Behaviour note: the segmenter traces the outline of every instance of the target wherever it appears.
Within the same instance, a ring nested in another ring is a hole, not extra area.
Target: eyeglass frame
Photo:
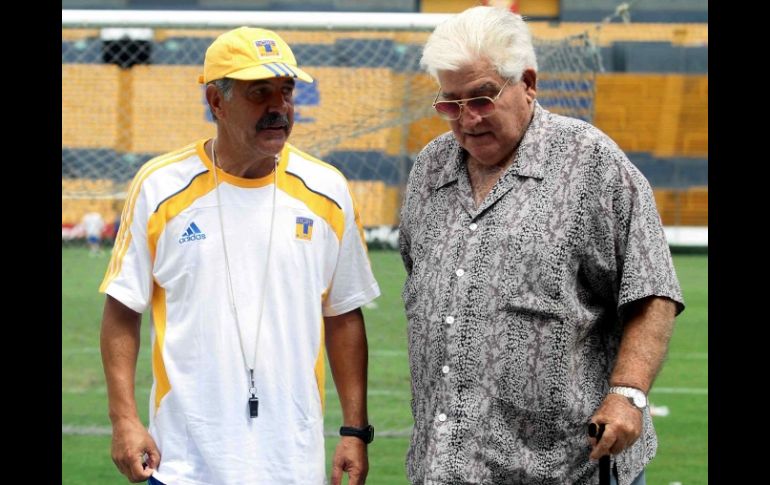
[[[432,106],[436,111],[440,117],[448,121],[457,121],[462,115],[465,105],[470,101],[484,98],[490,100],[494,108],[490,113],[483,115],[476,113],[479,116],[483,118],[490,116],[495,112],[496,106],[496,102],[502,94],[503,90],[513,78],[507,78],[497,94],[493,97],[485,96],[479,96],[455,100],[446,100],[438,101],[438,99],[441,94],[441,89],[440,87],[432,104]],[[456,118],[448,118],[435,107],[439,103],[454,103],[459,105],[460,109]]]

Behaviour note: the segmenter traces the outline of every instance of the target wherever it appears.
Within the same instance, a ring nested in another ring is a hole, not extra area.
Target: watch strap
[[[374,429],[372,425],[368,425],[361,428],[345,426],[341,427],[339,432],[341,436],[352,436],[361,439],[364,443],[368,444],[372,442],[374,438]]]
[[[617,394],[626,397],[633,406],[642,411],[648,404],[648,399],[646,394],[641,389],[625,386],[613,386],[608,389],[608,394]]]

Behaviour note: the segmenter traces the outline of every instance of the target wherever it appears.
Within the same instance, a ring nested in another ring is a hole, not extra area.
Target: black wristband
[[[362,428],[350,427],[345,426],[341,427],[339,432],[341,436],[352,436],[361,439],[364,443],[368,444],[372,442],[374,438],[374,430],[373,426],[369,425]]]

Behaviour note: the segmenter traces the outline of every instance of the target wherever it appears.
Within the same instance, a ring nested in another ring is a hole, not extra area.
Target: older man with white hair
[[[520,16],[502,8],[476,7],[452,17],[436,28],[425,45],[421,63],[440,85],[433,105],[452,130],[434,139],[420,153],[411,172],[401,214],[400,248],[408,275],[403,294],[407,318],[414,427],[407,459],[407,475],[412,484],[589,484],[598,482],[596,459],[611,453],[614,465],[613,479],[622,485],[644,483],[644,468],[654,456],[657,443],[645,397],[665,357],[676,314],[683,310],[681,293],[649,183],[610,138],[588,123],[550,113],[537,102],[537,64],[529,29]],[[589,441],[587,424],[603,426],[603,438]]]

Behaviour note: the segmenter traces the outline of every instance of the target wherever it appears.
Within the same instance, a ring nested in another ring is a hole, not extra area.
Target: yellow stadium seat
[[[635,152],[649,152],[663,157],[680,156],[704,157],[708,155],[708,75],[604,73],[597,75],[594,123],[617,142],[623,150]]]
[[[133,94],[131,108],[132,141],[129,152],[162,153],[176,149],[200,138],[215,135],[215,125],[206,119],[207,107],[204,95],[204,88],[196,82],[201,68],[197,66],[149,65],[138,65],[131,68],[133,79]]]
[[[118,146],[120,138],[129,128],[129,120],[123,118],[123,114],[120,110],[120,69],[114,65],[68,64],[62,64],[62,147],[73,148],[114,148]]]
[[[373,181],[353,180],[349,182],[352,195],[358,209],[362,225],[365,227],[382,226],[381,225],[393,226],[398,224],[398,212],[400,208],[400,191],[398,187],[386,185],[383,181]]]

